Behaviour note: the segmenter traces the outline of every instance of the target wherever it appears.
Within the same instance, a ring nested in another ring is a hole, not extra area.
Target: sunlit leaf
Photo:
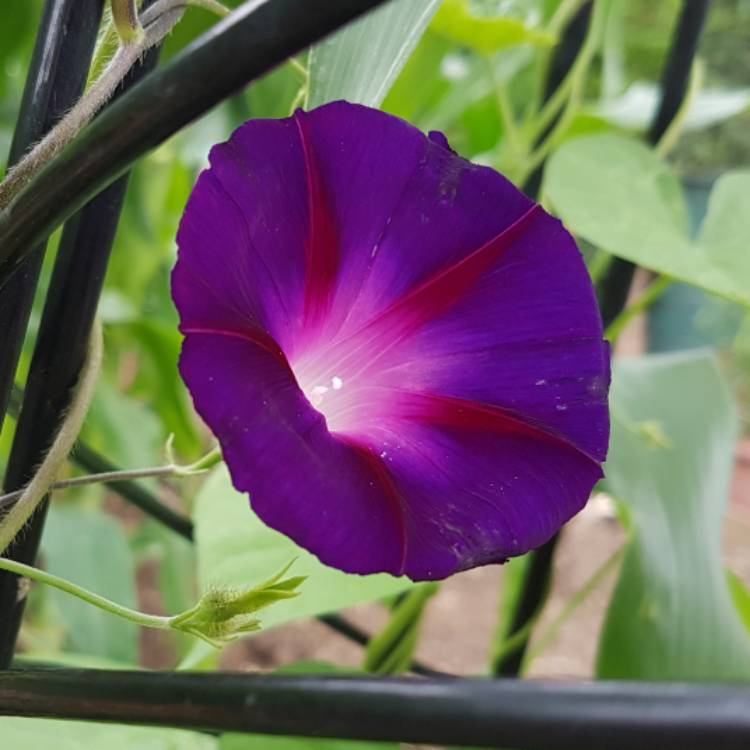
[[[297,558],[289,574],[307,577],[297,597],[276,604],[266,612],[260,613],[261,624],[266,628],[288,621],[333,611],[362,602],[382,598],[402,590],[411,585],[407,579],[382,575],[362,576],[346,574],[326,566],[286,537],[265,526],[249,508],[247,497],[235,491],[223,467],[211,476],[199,494],[194,512],[199,576],[203,588],[218,585],[246,586],[274,575],[291,560]]]
[[[338,32],[312,49],[309,58],[309,85],[308,106],[312,108],[327,102],[340,99],[375,107],[379,107],[440,4],[440,0],[391,0],[386,4]]]
[[[739,616],[728,587],[722,560],[722,525],[725,514],[737,431],[737,410],[713,358],[704,352],[624,360],[616,366],[611,394],[613,428],[610,454],[605,469],[610,492],[629,508],[632,524],[631,537],[617,586],[606,619],[598,657],[598,673],[600,677],[663,680],[750,680],[750,638]]]
[[[598,115],[623,128],[646,129],[653,120],[661,99],[661,88],[655,84],[647,82],[634,82],[622,95],[603,100],[596,105],[595,110]],[[743,111],[750,105],[750,88],[736,89],[708,89],[697,92],[691,101],[683,122],[684,130],[697,130],[711,126]]]
[[[525,43],[544,45],[552,45],[555,41],[555,35],[534,27],[517,18],[498,16],[485,16],[473,14],[470,0],[444,0],[442,7],[434,19],[432,27],[435,31],[458,43],[484,54],[489,54],[506,48]]]
[[[710,197],[707,215],[696,239],[690,237],[683,193],[677,178],[654,152],[639,142],[613,135],[599,135],[576,139],[565,144],[551,157],[546,170],[544,188],[557,213],[573,232],[612,254],[750,306],[750,187],[750,170],[726,173],[716,183]]]

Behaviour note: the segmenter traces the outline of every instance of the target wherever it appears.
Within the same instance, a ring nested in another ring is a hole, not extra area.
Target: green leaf
[[[690,239],[684,197],[678,180],[654,152],[639,142],[615,135],[599,135],[576,139],[564,144],[550,159],[545,174],[545,192],[560,217],[573,232],[612,254],[746,305],[750,305],[750,206],[750,171],[739,171],[726,174],[718,180],[711,194],[707,215],[696,240]]]
[[[154,465],[157,460],[162,460],[160,454],[163,444],[163,430],[158,420],[151,410],[140,401],[120,391],[102,377],[98,383],[92,406],[87,415],[83,436],[86,442],[104,452],[121,466],[130,467],[142,467]]]
[[[65,504],[52,506],[46,526],[42,546],[45,569],[132,609],[137,606],[135,586],[135,566],[125,533],[116,521],[100,512]],[[44,592],[55,605],[65,626],[67,649],[82,655],[93,655],[131,664],[138,663],[138,628],[132,623],[116,618],[65,593],[51,589]]]
[[[727,571],[727,580],[732,597],[734,603],[742,621],[750,633],[750,593],[742,580],[737,575],[730,571]]]
[[[504,567],[501,582],[501,592],[498,613],[498,620],[493,636],[490,663],[493,668],[501,663],[507,654],[517,648],[510,639],[512,638],[511,628],[517,612],[527,579],[532,559],[533,553],[528,553],[523,556],[511,559]]]
[[[490,54],[519,44],[528,43],[549,46],[555,43],[556,39],[555,35],[532,27],[520,19],[500,16],[486,16],[473,14],[470,0],[444,0],[443,4],[433,21],[432,28],[453,41],[473,49],[482,54]]]
[[[451,82],[442,72],[444,58],[452,49],[450,43],[444,38],[428,30],[423,36],[383,102],[383,110],[421,126],[424,114],[430,111],[451,89]],[[469,67],[468,63],[459,69],[459,73],[464,74]]]
[[[175,436],[175,446],[180,453],[193,457],[200,454],[201,442],[195,428],[193,416],[189,410],[187,393],[181,380],[177,366],[182,339],[177,327],[147,319],[140,319],[131,324],[130,331],[141,346],[145,355],[141,365],[140,377],[143,382],[140,390],[148,394],[155,409],[161,418],[161,424],[167,431]]]
[[[377,108],[382,102],[437,9],[440,0],[393,0],[336,33],[331,38],[312,48],[309,58],[309,90],[307,104],[310,109],[339,98]]]
[[[405,578],[395,578],[386,574],[366,576],[346,574],[324,565],[285,536],[265,526],[249,507],[247,497],[233,489],[227,471],[223,467],[210,477],[199,494],[194,512],[199,578],[203,589],[216,585],[246,586],[274,575],[292,559],[297,559],[290,571],[291,576],[307,576],[298,597],[277,603],[260,617],[264,629],[292,620],[338,610],[358,603],[382,598],[405,589],[412,584]]]
[[[370,640],[365,653],[364,670],[382,674],[393,674],[408,671],[418,644],[419,635],[427,602],[440,590],[437,583],[415,586],[394,608],[390,621],[382,631]]]
[[[698,248],[703,250],[706,257],[710,257],[712,262],[709,267],[698,269],[707,275],[706,286],[713,286],[720,294],[722,288],[727,290],[726,296],[732,297],[746,305],[750,305],[750,170],[727,172],[717,180],[710,195],[708,209],[697,239]]]
[[[203,734],[180,730],[57,720],[4,717],[0,719],[0,733],[4,748],[22,750],[47,750],[53,746],[56,750],[80,750],[84,748],[106,748],[110,750],[195,750],[216,750],[219,746],[216,739]]]
[[[631,511],[632,530],[620,578],[607,614],[600,645],[597,670],[600,677],[663,680],[750,680],[750,639],[732,601],[722,562],[722,525],[725,515],[737,426],[737,410],[714,360],[708,353],[692,353],[624,360],[615,369],[611,398],[613,425],[610,455],[605,468],[609,489]]]

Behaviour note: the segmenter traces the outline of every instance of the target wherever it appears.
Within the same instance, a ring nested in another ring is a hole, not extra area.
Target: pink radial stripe
[[[250,343],[272,354],[282,361],[287,368],[292,372],[286,357],[282,349],[276,341],[266,332],[255,326],[244,326],[240,329],[234,330],[195,326],[181,327],[182,333],[187,336],[191,334],[198,335],[210,335],[234,338],[240,339]]]
[[[337,439],[346,445],[361,459],[374,481],[374,486],[380,489],[391,511],[399,533],[401,554],[399,563],[394,573],[398,575],[404,575],[408,549],[408,537],[405,517],[406,509],[405,503],[396,485],[395,479],[382,458],[374,449],[354,438],[338,434]]]
[[[562,449],[576,452],[598,466],[598,461],[581,448],[541,423],[537,423],[522,415],[513,413],[509,410],[499,406],[483,404],[463,399],[426,393],[403,392],[397,400],[397,414],[401,419],[418,421],[424,425],[524,437],[550,444]]]
[[[520,240],[542,213],[541,207],[535,204],[513,223],[480,248],[438,272],[415,288],[362,328],[329,348],[323,348],[319,355],[302,365],[303,379],[317,381],[325,378],[329,370],[348,373],[354,361],[365,362],[368,369],[388,351],[426,323],[440,316],[457,303],[515,242]]]
[[[304,156],[308,188],[309,210],[309,233],[306,244],[306,259],[304,319],[305,336],[309,336],[311,327],[315,330],[323,322],[328,311],[333,297],[338,269],[338,240],[334,222],[326,196],[316,159],[315,150],[306,129],[306,115],[300,110],[296,110],[294,117]]]

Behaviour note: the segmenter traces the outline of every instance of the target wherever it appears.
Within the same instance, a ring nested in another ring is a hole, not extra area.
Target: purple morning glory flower
[[[184,215],[178,237],[179,258],[173,274],[173,292],[185,337],[180,367],[198,411],[220,441],[236,489],[250,493],[253,510],[267,523],[333,566],[354,573],[388,572],[417,580],[441,578],[470,567],[501,561],[541,545],[584,505],[601,472],[608,441],[609,356],[594,295],[581,255],[564,227],[492,169],[471,164],[454,153],[441,133],[425,136],[411,125],[377,110],[339,102],[283,120],[250,121],[210,152],[211,167],[200,176]]]

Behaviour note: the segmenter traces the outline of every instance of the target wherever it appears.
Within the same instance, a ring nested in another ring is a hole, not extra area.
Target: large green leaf
[[[613,425],[610,455],[605,468],[609,489],[630,511],[632,534],[600,643],[598,673],[600,677],[666,680],[750,680],[750,640],[732,600],[722,561],[722,522],[725,515],[737,428],[737,409],[711,355],[701,352],[626,360],[616,366],[611,395]]]
[[[206,735],[180,730],[56,720],[2,717],[0,721],[0,735],[3,747],[9,750],[47,750],[53,747],[57,750],[80,750],[84,748],[106,748],[112,750],[217,750],[217,739]]]
[[[103,377],[98,383],[92,405],[87,416],[83,436],[86,442],[105,453],[120,465],[126,467],[141,467],[153,465],[158,460],[163,449],[163,431],[159,421],[155,415],[142,401],[124,393]]]
[[[555,35],[527,24],[523,19],[497,15],[478,15],[474,13],[470,0],[444,0],[444,3],[436,17],[432,27],[437,32],[458,43],[471,48],[482,54],[490,54],[506,48],[525,43],[551,45],[555,43]]]
[[[384,597],[405,589],[411,583],[406,579],[383,575],[362,576],[345,574],[324,565],[289,539],[264,525],[248,506],[247,497],[237,492],[232,486],[227,472],[222,468],[211,476],[199,494],[194,513],[199,575],[203,588],[219,584],[241,586],[257,584],[276,573],[291,560],[297,558],[289,574],[308,576],[298,597],[275,604],[260,616],[265,628],[299,618],[330,612],[362,602]]]
[[[136,608],[135,566],[125,533],[116,521],[100,512],[65,504],[52,507],[45,529],[42,548],[46,568],[55,574],[131,608]],[[60,591],[50,589],[45,591],[58,610],[66,631],[65,643],[68,650],[81,654],[93,655],[131,664],[138,663],[138,628],[134,624],[120,619]]]
[[[711,194],[707,215],[696,239],[690,238],[682,190],[675,176],[654,152],[641,143],[617,135],[597,135],[576,139],[565,144],[550,158],[545,175],[545,191],[559,216],[573,232],[613,254],[749,306],[750,303],[750,171],[730,172],[718,180]]]
[[[374,107],[379,106],[400,72],[439,5],[441,0],[392,0],[388,3],[348,26],[312,49],[309,58],[309,91],[307,105],[312,108],[333,100],[341,99]]]

